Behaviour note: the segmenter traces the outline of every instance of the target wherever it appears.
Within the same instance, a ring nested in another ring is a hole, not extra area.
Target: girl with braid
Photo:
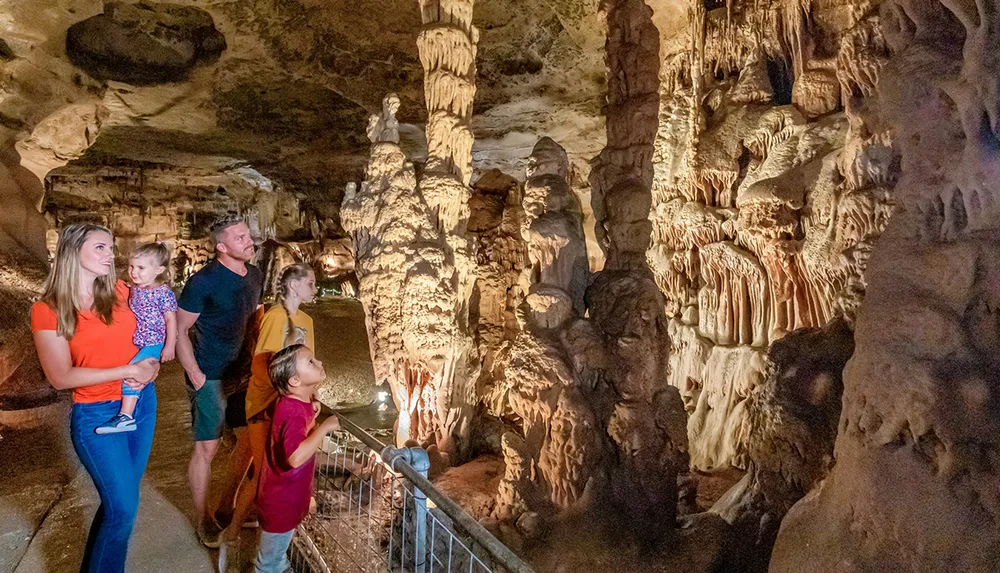
[[[272,355],[286,347],[299,344],[314,350],[314,330],[312,318],[299,308],[301,304],[313,302],[317,291],[315,273],[309,264],[295,263],[281,270],[276,291],[276,301],[263,316],[258,339],[255,349],[250,381],[246,397],[246,414],[252,458],[252,476],[244,480],[237,498],[232,521],[223,536],[223,541],[235,539],[256,498],[260,473],[265,455],[267,438],[271,427],[271,418],[278,395],[268,374],[268,362]],[[315,410],[319,402],[314,402]]]

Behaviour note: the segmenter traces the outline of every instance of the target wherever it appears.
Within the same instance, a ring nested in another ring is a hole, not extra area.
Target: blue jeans
[[[261,531],[260,540],[257,557],[255,563],[255,573],[283,573],[291,566],[286,555],[294,530],[282,533],[272,533]]]
[[[130,362],[131,365],[147,358],[154,358],[159,361],[164,344],[145,346],[140,349],[136,355]],[[140,392],[133,389],[126,384],[122,383],[122,396],[139,396]]]
[[[137,429],[133,432],[99,435],[94,432],[94,428],[117,414],[120,404],[116,401],[74,404],[71,413],[71,438],[78,456],[94,483],[101,501],[91,526],[81,570],[87,573],[124,573],[128,545],[137,513],[139,500],[139,485],[149,458],[156,421],[157,398],[154,384],[149,384],[142,390],[135,411]]]

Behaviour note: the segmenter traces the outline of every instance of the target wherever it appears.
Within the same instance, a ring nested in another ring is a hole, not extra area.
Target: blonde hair
[[[280,274],[276,287],[276,301],[284,306],[284,301],[287,296],[290,282],[307,277],[310,272],[314,272],[312,266],[306,263],[294,263],[283,268]]]
[[[78,313],[85,309],[81,308],[79,287],[80,281],[80,252],[88,236],[94,232],[104,232],[113,238],[112,232],[106,227],[91,223],[75,223],[62,228],[52,267],[45,281],[40,301],[45,303],[57,314],[57,334],[69,340],[75,335],[77,325]],[[90,309],[97,315],[104,324],[111,325],[113,318],[113,311],[118,301],[115,290],[116,280],[116,273],[113,266],[108,274],[95,277],[93,287],[93,303]]]
[[[158,275],[155,279],[157,286],[162,285],[170,286],[172,282],[170,266],[171,252],[163,243],[156,242],[141,245],[135,248],[130,258],[135,258],[143,256],[151,257],[156,265],[164,267],[164,271]]]

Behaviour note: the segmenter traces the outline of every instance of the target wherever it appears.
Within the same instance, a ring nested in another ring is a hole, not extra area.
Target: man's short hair
[[[306,346],[299,344],[293,344],[277,352],[270,358],[268,372],[270,378],[273,386],[278,393],[283,396],[288,394],[289,390],[288,380],[296,375],[296,366],[297,352]]]
[[[245,218],[241,216],[233,214],[226,214],[215,220],[210,227],[210,233],[213,251],[217,247],[225,230],[233,226],[241,224],[246,224]]]

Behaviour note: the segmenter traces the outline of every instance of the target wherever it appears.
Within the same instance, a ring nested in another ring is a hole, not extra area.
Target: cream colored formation
[[[353,236],[361,299],[365,306],[376,379],[389,383],[400,412],[396,438],[400,444],[412,439],[447,456],[461,456],[468,450],[479,365],[469,319],[475,262],[468,230],[472,135],[469,126],[475,89],[475,57],[478,32],[471,23],[472,0],[420,0],[423,28],[417,42],[425,74],[428,157],[420,180],[400,148],[396,112],[400,103],[393,94],[386,97],[381,116],[368,122],[373,151],[361,189],[348,188],[342,211],[343,226]]]
[[[866,116],[862,101],[876,79],[885,47],[862,7],[843,13],[813,13],[793,2],[754,6],[738,4],[706,14],[697,2],[689,15],[694,36],[685,53],[667,55],[661,74],[659,125],[654,144],[651,219],[653,228],[646,259],[666,299],[672,341],[671,384],[681,390],[690,411],[689,430],[693,467],[704,469],[747,464],[745,443],[737,437],[748,419],[747,400],[763,380],[768,345],[799,328],[820,328],[839,315],[852,319],[865,289],[864,271],[873,242],[886,226],[893,203],[890,176],[893,158],[887,129]]]

